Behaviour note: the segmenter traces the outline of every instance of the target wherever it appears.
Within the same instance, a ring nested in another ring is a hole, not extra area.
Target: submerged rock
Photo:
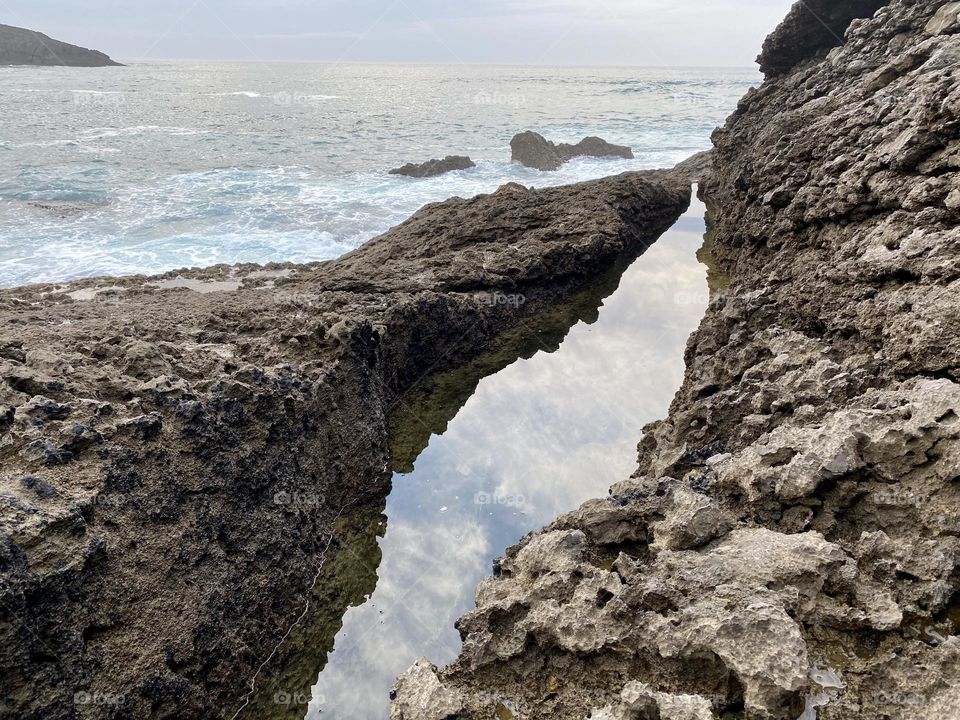
[[[94,67],[111,66],[122,66],[104,53],[80,47],[52,39],[42,33],[12,26],[0,24],[0,65],[28,65]]]
[[[36,200],[32,201],[27,201],[27,205],[33,208],[51,213],[65,219],[82,215],[100,210],[106,207],[106,203],[89,201],[55,200]]]
[[[468,720],[494,717],[496,703],[506,703],[526,720],[562,718],[762,718],[767,720],[955,717],[960,695],[960,304],[960,124],[958,2],[800,2],[764,47],[765,84],[749,93],[715,139],[713,156],[684,163],[677,173],[698,181],[710,202],[713,262],[730,278],[730,286],[716,296],[688,346],[686,379],[666,419],[645,428],[636,475],[512,547],[477,591],[476,608],[458,622],[464,643],[459,659],[432,677],[464,704],[456,716]]]
[[[438,176],[449,172],[477,167],[475,163],[467,156],[448,156],[442,159],[433,159],[421,164],[407,164],[401,167],[390,170],[389,174],[418,178],[425,178]]]
[[[668,173],[631,173],[608,179],[536,191],[513,184],[493,194],[429,205],[391,231],[336,261],[299,266],[227,267],[0,291],[0,531],[0,708],[18,718],[70,717],[88,710],[115,717],[230,717],[244,706],[252,718],[293,711],[314,680],[346,609],[372,590],[379,553],[376,537],[391,478],[389,426],[431,377],[495,352],[501,367],[514,349],[504,338],[557,310],[647,248],[689,205],[689,187]],[[432,669],[420,666],[408,682],[424,692],[403,697],[400,706],[412,718],[425,706],[438,719],[456,711],[458,693],[429,683]],[[499,296],[522,298],[524,302],[498,303]]]
[[[558,170],[562,165],[575,157],[585,156],[594,157],[616,157],[626,159],[634,159],[631,148],[611,144],[597,137],[588,137],[574,145],[563,143],[557,145],[535,132],[528,131],[517,135],[511,140],[512,160],[529,167],[543,171]]]

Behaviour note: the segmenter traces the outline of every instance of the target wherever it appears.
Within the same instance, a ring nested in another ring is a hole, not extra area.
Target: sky
[[[108,53],[116,59],[129,62],[170,59],[278,61],[430,63],[457,64],[671,66],[751,66],[764,38],[786,14],[793,0],[499,0],[162,0],[0,0],[0,22],[41,31],[55,38]]]

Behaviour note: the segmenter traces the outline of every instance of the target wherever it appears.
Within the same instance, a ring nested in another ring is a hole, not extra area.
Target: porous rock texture
[[[0,65],[25,65],[90,67],[121,66],[108,56],[101,52],[80,47],[56,40],[36,31],[0,24]]]
[[[689,203],[690,187],[667,173],[634,173],[578,185],[534,191],[514,184],[488,195],[427,206],[406,222],[337,261],[307,265],[219,267],[154,277],[113,278],[0,291],[0,716],[14,718],[229,718],[246,705],[255,710],[262,685],[308,694],[346,606],[372,591],[379,556],[375,536],[390,478],[390,422],[429,377],[473,360],[497,345],[498,339],[563,304],[642,251],[676,220]],[[249,717],[301,716],[304,710],[268,702]],[[304,664],[295,680],[270,674],[308,652],[320,657]],[[351,576],[349,556],[370,554],[360,578]]]
[[[960,718],[960,213],[960,2],[893,0],[870,18],[853,19],[839,48],[830,36],[746,96],[714,141],[713,168],[701,189],[710,202],[714,261],[732,282],[716,295],[686,352],[687,374],[667,419],[645,428],[636,475],[510,549],[477,591],[477,607],[459,621],[464,650],[454,663],[441,671],[422,661],[395,686],[394,720],[434,717],[410,701],[426,681],[456,718],[557,718],[703,720],[738,718],[775,720],[932,719]],[[801,46],[808,38],[804,3],[797,6],[770,44]],[[834,2],[835,16],[860,14],[864,3]]]
[[[511,141],[512,161],[543,171],[553,171],[559,169],[563,164],[576,157],[613,157],[627,159],[634,159],[631,148],[610,143],[598,137],[588,137],[573,145],[566,143],[557,144],[532,131],[517,134]]]
[[[421,164],[409,163],[401,167],[390,170],[389,174],[418,178],[425,178],[438,176],[452,171],[463,170],[477,166],[468,156],[447,156],[442,159],[433,159]]]
[[[849,0],[841,3],[834,0],[806,0],[794,4],[785,21],[765,40],[762,51],[757,60],[762,72],[769,76],[784,74],[804,61],[824,55],[832,48],[843,44],[843,37],[852,20],[872,16],[875,11],[886,4],[886,0]]]

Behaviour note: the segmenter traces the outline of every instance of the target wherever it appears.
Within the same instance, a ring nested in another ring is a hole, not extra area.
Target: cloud
[[[264,60],[336,61],[349,49],[346,60],[365,62],[471,62],[509,64],[712,65],[751,64],[764,37],[786,13],[792,0],[720,0],[711,3],[656,0],[490,0],[325,0],[172,0],[168,2],[91,0],[81,8],[69,0],[7,0],[2,20],[34,28],[79,44],[97,47],[120,58],[158,57],[169,58],[252,59],[245,42]]]
[[[340,31],[330,32],[317,31],[313,32],[283,33],[269,33],[249,34],[241,35],[242,39],[255,40],[266,40],[289,41],[342,39],[352,40],[362,38],[362,33],[347,31]]]

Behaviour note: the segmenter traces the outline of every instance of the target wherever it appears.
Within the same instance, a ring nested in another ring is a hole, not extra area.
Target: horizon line
[[[632,64],[588,63],[579,64],[565,63],[522,63],[500,62],[456,62],[373,60],[318,60],[210,58],[171,57],[130,59],[110,55],[111,59],[129,66],[148,64],[152,62],[171,63],[179,62],[200,63],[228,63],[258,65],[281,64],[350,65],[465,67],[512,67],[535,68],[554,68],[661,69],[665,68],[686,69],[752,70],[760,73],[759,65],[712,65],[696,64],[692,65],[670,64]]]

